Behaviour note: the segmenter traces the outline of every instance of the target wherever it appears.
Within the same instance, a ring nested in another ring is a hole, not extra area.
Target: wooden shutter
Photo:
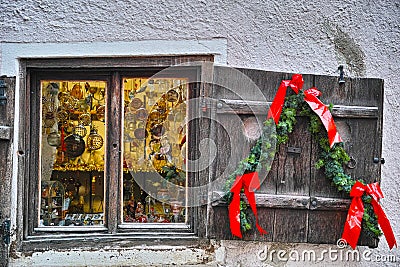
[[[299,117],[294,132],[290,135],[288,143],[280,146],[273,162],[271,170],[256,195],[260,224],[269,234],[262,236],[255,230],[254,217],[252,230],[244,234],[243,240],[260,240],[282,242],[335,243],[341,236],[350,201],[348,195],[338,193],[336,189],[324,175],[322,170],[318,170],[314,167],[317,157],[317,144],[308,131],[308,118]],[[345,149],[354,160],[354,168],[345,167],[345,172],[357,179],[361,178],[368,183],[380,180],[380,163],[374,163],[374,158],[380,159],[382,147],[382,126],[383,80],[359,78],[347,79],[345,84],[338,84],[338,77],[313,75],[303,75],[305,90],[315,85],[322,93],[321,99],[325,104],[334,103],[333,113],[338,130],[345,143]],[[245,91],[247,86],[243,84],[242,99],[223,88],[214,85],[212,96],[215,101],[215,121],[224,122],[225,130],[220,127],[220,123],[212,122],[211,127],[212,138],[217,144],[218,152],[217,159],[211,167],[211,177],[217,177],[227,166],[227,155],[231,155],[229,161],[237,162],[247,155],[251,144],[247,143],[247,150],[236,150],[233,144],[247,142],[242,129],[232,117],[239,115],[243,119],[249,116],[260,116],[264,121],[267,113],[267,105],[254,98],[254,93]],[[293,74],[271,72],[249,69],[240,69],[240,71],[254,81],[268,101],[272,102],[280,82],[284,79],[290,79]],[[221,239],[233,239],[230,231],[227,205],[222,201],[214,201],[211,205],[210,214],[209,237]],[[362,236],[359,244],[377,246],[377,241]],[[214,71],[214,78],[218,80],[219,71]]]
[[[4,223],[10,223],[11,209],[11,194],[12,172],[12,159],[13,155],[12,151],[13,143],[13,134],[14,112],[15,77],[1,77],[0,86],[3,86],[0,90],[4,90],[6,98],[7,98],[6,103],[0,104],[0,222],[2,230],[2,236],[0,240],[0,266],[7,266],[9,257],[9,244],[6,244],[3,239],[8,234],[3,230]],[[7,242],[11,240],[8,239]]]

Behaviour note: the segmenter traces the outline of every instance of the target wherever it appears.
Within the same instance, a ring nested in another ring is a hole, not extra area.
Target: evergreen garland
[[[233,195],[230,190],[236,178],[236,176],[259,171],[266,161],[274,158],[277,151],[276,148],[271,152],[264,152],[270,150],[271,146],[270,140],[275,140],[277,148],[289,140],[289,134],[293,132],[296,121],[296,115],[305,116],[309,117],[309,125],[308,129],[319,145],[319,157],[314,166],[318,169],[323,169],[325,176],[329,179],[339,192],[343,191],[349,194],[352,187],[357,181],[344,172],[343,165],[349,162],[350,158],[344,149],[343,143],[335,143],[331,149],[326,132],[319,117],[315,114],[304,100],[304,94],[301,90],[298,94],[293,94],[286,97],[279,122],[276,127],[275,134],[271,129],[274,123],[273,118],[265,120],[262,132],[262,136],[258,139],[247,157],[239,162],[236,170],[230,175],[229,175],[224,187],[225,194],[224,200],[230,203]],[[378,226],[377,218],[373,210],[370,196],[363,195],[364,212],[362,224],[362,231],[372,238],[378,238],[383,234]],[[247,205],[245,201],[241,200],[240,207],[240,221],[242,233],[251,229],[251,225],[247,213]],[[362,180],[358,180],[362,183],[365,184]],[[267,167],[268,172],[271,167]]]

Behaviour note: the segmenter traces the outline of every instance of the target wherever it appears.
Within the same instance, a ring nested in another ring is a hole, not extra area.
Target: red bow
[[[343,142],[337,130],[332,116],[329,110],[317,97],[321,95],[321,92],[316,89],[318,88],[312,87],[304,92],[305,96],[304,99],[308,104],[313,111],[318,115],[325,127],[328,133],[328,137],[331,147],[335,144],[333,143]],[[287,88],[289,85],[296,94],[301,90],[304,83],[303,79],[301,74],[295,74],[292,76],[292,80],[283,80],[280,85],[273,101],[271,105],[269,110],[267,119],[272,117],[277,125],[278,124],[284,103]]]
[[[255,197],[254,191],[258,189],[260,185],[259,177],[257,172],[251,172],[253,173],[248,173],[241,176],[237,176],[235,181],[230,191],[233,193],[233,198],[229,206],[230,227],[232,234],[242,239],[240,224],[240,193],[242,188],[244,187],[244,192],[247,198],[251,208],[255,216],[256,222],[256,226],[260,233],[263,234],[267,233],[258,223],[258,218],[256,206]]]
[[[321,92],[317,88],[313,87],[304,92],[304,99],[308,104],[313,111],[318,115],[326,130],[327,130],[329,142],[331,147],[336,143],[343,142],[336,128],[332,115],[329,110],[317,97],[321,95]]]
[[[298,94],[299,90],[301,90],[303,86],[304,82],[301,74],[294,74],[291,80],[282,80],[274,99],[271,105],[269,110],[267,119],[271,118],[271,116],[274,120],[276,124],[278,124],[284,103],[284,100],[286,95],[287,87],[290,86],[295,93]]]
[[[363,185],[361,182],[357,181],[353,186],[350,192],[350,196],[353,197],[352,203],[351,203],[342,235],[342,239],[346,240],[349,245],[350,245],[354,250],[357,244],[361,230],[361,224],[364,212],[364,207],[362,199],[364,192],[372,197],[371,201],[374,211],[377,216],[379,225],[380,225],[388,243],[390,249],[397,245],[390,223],[383,210],[379,203],[379,199],[383,198],[383,194],[378,183],[374,183],[366,185]]]

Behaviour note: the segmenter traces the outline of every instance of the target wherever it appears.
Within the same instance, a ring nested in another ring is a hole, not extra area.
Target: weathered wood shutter
[[[317,170],[314,166],[316,160],[318,147],[308,130],[308,118],[298,116],[298,121],[288,143],[279,147],[270,172],[256,195],[257,204],[261,226],[269,233],[263,236],[258,233],[254,225],[254,216],[252,230],[244,234],[243,240],[259,240],[283,242],[336,243],[341,236],[350,201],[347,195],[338,193],[336,189],[324,175],[322,170]],[[345,166],[345,172],[358,179],[361,178],[368,183],[380,180],[382,132],[383,80],[361,78],[347,79],[345,84],[338,84],[338,77],[313,75],[303,75],[305,90],[315,85],[322,93],[321,99],[325,104],[334,103],[333,113],[338,130],[345,143],[345,149],[354,160],[350,166]],[[215,121],[223,122],[226,129],[222,129],[218,123],[214,122],[211,126],[212,139],[217,143],[217,159],[210,169],[211,177],[217,177],[227,166],[227,154],[231,160],[237,162],[247,155],[251,144],[247,144],[248,150],[236,150],[234,144],[246,141],[242,129],[232,117],[238,115],[243,119],[249,116],[260,116],[264,120],[267,113],[268,104],[259,102],[251,91],[247,92],[243,83],[242,99],[225,88],[214,86],[212,96],[215,101]],[[280,82],[284,79],[290,79],[293,74],[271,72],[249,69],[240,69],[240,71],[252,79],[268,101],[272,102]],[[221,239],[233,239],[229,227],[228,210],[226,204],[221,201],[212,202],[209,237]],[[359,243],[376,247],[376,241],[362,236]],[[214,78],[218,81],[218,70],[214,70]],[[379,159],[379,163],[374,163],[374,158]],[[249,107],[253,107],[254,115]]]
[[[1,77],[0,82],[1,90],[4,90],[6,98],[7,98],[5,103],[0,104],[0,225],[1,229],[0,246],[0,266],[7,266],[9,257],[10,233],[6,228],[10,225],[11,209],[11,193],[12,171],[12,159],[13,155],[12,151],[13,143],[13,134],[14,112],[15,77]]]

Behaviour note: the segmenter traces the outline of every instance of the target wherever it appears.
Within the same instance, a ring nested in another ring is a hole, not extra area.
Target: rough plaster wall
[[[235,66],[293,72],[321,74],[335,74],[339,64],[345,64],[346,74],[352,76],[377,77],[385,79],[384,127],[383,152],[386,162],[382,170],[382,188],[385,194],[383,205],[391,221],[397,237],[400,242],[400,227],[398,209],[400,194],[400,165],[397,158],[400,153],[400,142],[398,136],[400,125],[400,101],[398,95],[400,80],[399,76],[400,40],[400,0],[351,1],[347,0],[324,1],[269,0],[233,1],[213,0],[151,1],[119,0],[112,1],[102,0],[73,0],[67,1],[45,0],[17,0],[9,1],[1,0],[0,27],[0,42],[57,42],[100,41],[126,41],[159,39],[170,40],[224,38],[228,40],[228,65]],[[247,259],[243,253],[238,258],[231,253],[232,249],[227,241],[226,246],[226,262],[232,264],[237,261],[245,263]],[[387,246],[384,238],[375,253],[387,254]],[[246,242],[246,246],[238,246],[232,251],[240,251],[250,247]],[[382,266],[382,263],[364,263],[369,266]],[[400,253],[396,248],[394,251],[400,263]]]

